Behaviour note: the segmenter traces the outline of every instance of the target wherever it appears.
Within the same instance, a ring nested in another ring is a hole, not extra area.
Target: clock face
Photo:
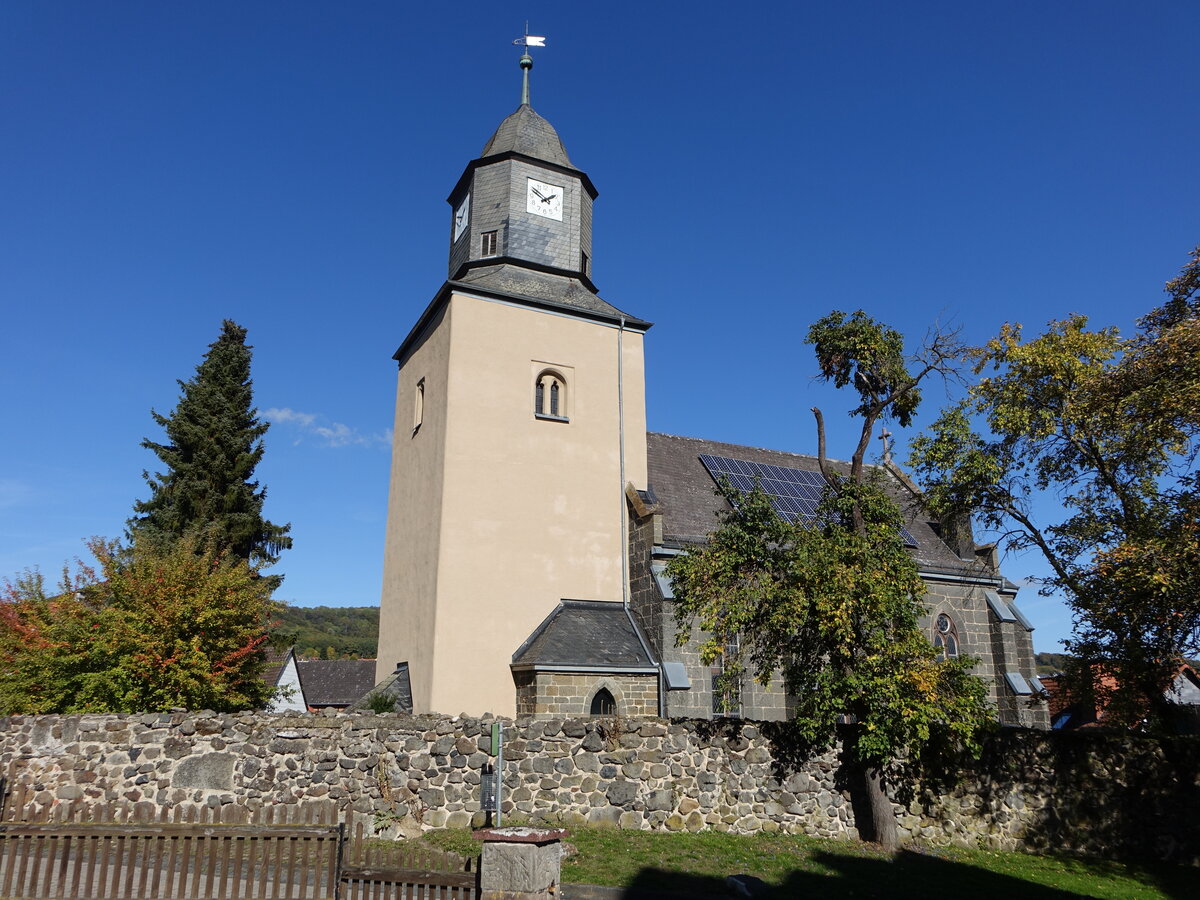
[[[454,221],[453,240],[456,242],[467,229],[469,221],[470,205],[470,194],[467,194],[455,211],[454,216]]]
[[[563,221],[563,195],[564,191],[562,187],[542,182],[529,177],[527,191],[527,208],[528,212],[558,221]]]

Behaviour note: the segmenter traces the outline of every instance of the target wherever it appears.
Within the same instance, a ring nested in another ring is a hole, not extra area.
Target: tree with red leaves
[[[66,571],[59,591],[48,595],[41,576],[33,572],[4,585],[0,598],[0,714],[166,711],[174,707],[228,711],[263,707],[272,697],[273,689],[262,681],[268,620],[272,613],[271,586],[247,561],[197,544],[187,536],[174,544],[136,541],[129,547],[95,538],[88,542],[98,566],[79,564],[73,574]]]

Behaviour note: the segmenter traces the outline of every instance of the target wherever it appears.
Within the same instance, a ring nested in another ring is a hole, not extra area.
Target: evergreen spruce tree
[[[245,343],[246,330],[230,320],[224,320],[220,337],[211,345],[192,380],[179,383],[183,393],[170,417],[151,411],[155,422],[166,430],[166,443],[144,440],[142,446],[153,451],[167,468],[163,473],[142,472],[152,492],[148,500],[135,502],[135,516],[128,521],[131,537],[170,542],[193,535],[204,548],[247,561],[256,567],[274,564],[282,551],[291,547],[290,525],[278,526],[263,518],[264,489],[251,479],[264,451],[261,439],[270,425],[259,420],[252,401],[251,347]]]

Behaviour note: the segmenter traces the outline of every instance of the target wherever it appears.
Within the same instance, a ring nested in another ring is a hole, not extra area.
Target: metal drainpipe
[[[658,687],[658,714],[660,718],[665,717],[665,701],[664,682],[662,668],[644,639],[634,619],[630,608],[628,515],[626,508],[626,489],[625,432],[623,394],[623,335],[625,328],[625,319],[623,315],[619,320],[618,335],[618,387],[620,490],[620,518],[622,577],[622,598],[624,611],[635,635],[650,661],[656,667]]]

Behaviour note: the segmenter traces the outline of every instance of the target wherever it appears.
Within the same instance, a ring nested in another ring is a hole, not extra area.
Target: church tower
[[[522,101],[469,164],[449,195],[449,276],[395,353],[399,366],[380,628],[378,681],[407,662],[414,712],[515,714],[514,655],[564,598],[619,605],[627,601],[626,487],[647,488],[643,335],[650,325],[601,300],[592,281],[592,212],[597,193],[587,174],[573,166],[554,128],[529,103],[530,56],[524,54]]]

